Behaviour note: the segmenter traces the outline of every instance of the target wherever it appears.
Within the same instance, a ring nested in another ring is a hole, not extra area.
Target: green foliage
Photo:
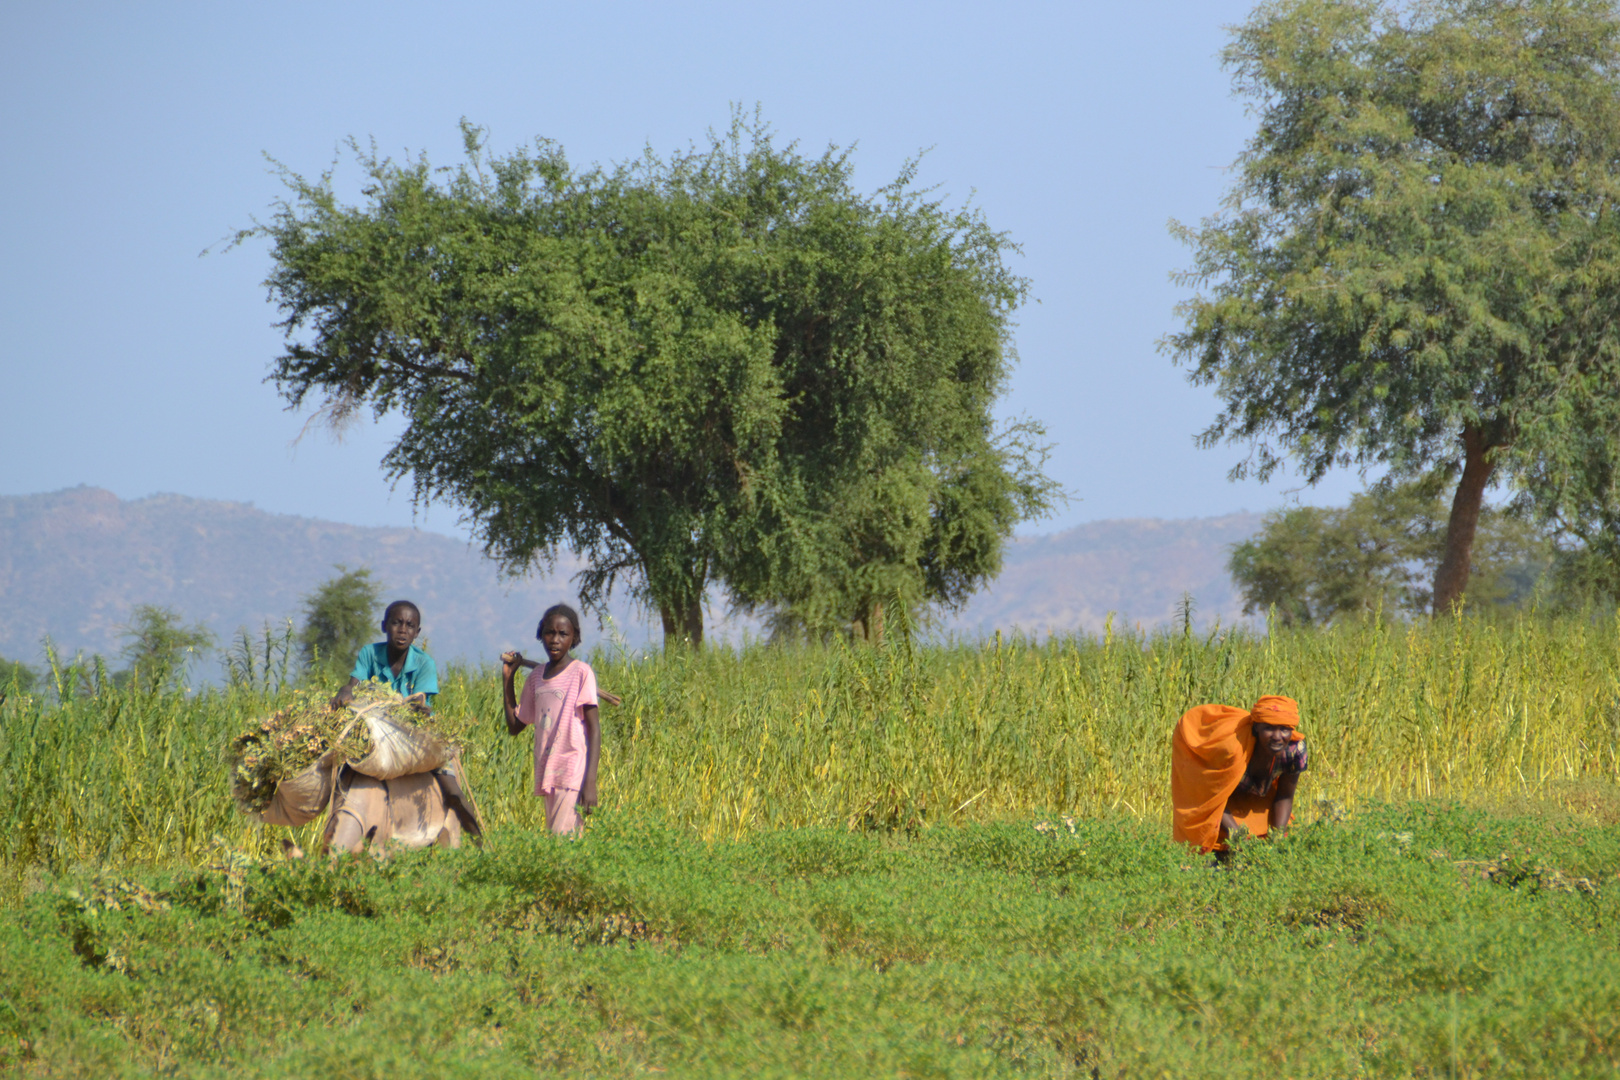
[[[260,634],[256,639],[245,627],[240,627],[222,657],[227,682],[236,687],[268,693],[288,685],[294,673],[294,658],[301,645],[292,622],[289,618],[278,633],[266,619]]]
[[[1351,821],[1303,821],[1285,843],[1241,845],[1224,870],[1170,848],[1161,830],[1121,820],[941,826],[907,839],[818,830],[777,830],[734,842],[706,843],[642,817],[605,813],[582,843],[512,829],[494,832],[485,851],[405,853],[390,860],[259,864],[221,846],[202,865],[156,876],[105,870],[50,879],[0,918],[0,1069],[30,1075],[525,1077],[536,1075],[718,1077],[1251,1077],[1268,1069],[1290,1077],[1415,1076],[1578,1078],[1611,1074],[1620,1055],[1620,952],[1612,929],[1620,912],[1620,841],[1609,802],[1608,820],[1514,817],[1434,804],[1372,807]]]
[[[1578,468],[1549,466],[1537,470],[1526,485],[1529,492],[1551,491],[1556,497],[1538,500],[1523,496],[1520,501],[1532,514],[1549,525],[1558,541],[1554,576],[1562,593],[1573,600],[1613,605],[1620,601],[1620,485],[1620,469],[1606,447],[1612,432],[1596,429],[1581,432],[1571,454],[1581,460]]]
[[[1620,551],[1610,552],[1602,549],[1608,546],[1606,541],[1601,548],[1578,544],[1560,548],[1554,552],[1553,578],[1562,599],[1573,606],[1586,604],[1613,609],[1620,601]]]
[[[1414,483],[1381,483],[1353,496],[1345,508],[1298,507],[1269,513],[1259,535],[1234,546],[1228,567],[1245,600],[1245,614],[1274,612],[1286,624],[1322,624],[1349,617],[1424,613],[1430,606],[1429,586],[1440,558],[1446,509],[1432,477]],[[1552,540],[1532,523],[1505,511],[1485,508],[1477,535],[1468,602],[1478,608],[1521,606],[1533,599],[1553,563]]]
[[[378,636],[382,610],[382,584],[372,579],[370,568],[352,570],[337,565],[338,575],[321,583],[304,601],[304,621],[297,637],[303,666],[313,678],[329,682],[347,675],[360,648]],[[273,641],[266,630],[266,666],[259,673],[261,678],[266,677],[273,648]]]
[[[1468,603],[1477,609],[1498,609],[1544,603],[1550,606],[1581,607],[1586,602],[1567,589],[1560,588],[1555,573],[1558,557],[1555,538],[1535,522],[1507,509],[1487,508],[1482,515],[1474,551],[1471,583],[1468,588]]]
[[[0,657],[0,694],[13,693],[29,693],[40,681],[39,673],[30,666],[20,661],[14,661]]]
[[[284,835],[313,850],[314,831],[255,828],[231,808],[220,750],[244,719],[291,700],[236,685],[195,694],[141,693],[52,659],[60,700],[9,698],[0,711],[0,1072],[94,1076],[583,1075],[1254,1076],[1257,1063],[1285,1062],[1287,1076],[1602,1076],[1620,1056],[1620,709],[1620,622],[1566,616],[1195,635],[1191,632],[938,647],[821,645],[592,658],[603,684],[626,700],[604,711],[603,805],[581,843],[543,836],[528,740],[505,737],[494,672],[445,671],[437,713],[481,721],[464,762],[489,833],[484,850],[401,852],[386,862],[274,859]],[[1168,844],[1168,727],[1187,705],[1280,690],[1299,697],[1313,751],[1292,836],[1282,844],[1242,844],[1222,871]]]
[[[169,608],[143,603],[134,608],[131,621],[124,629],[125,646],[122,654],[128,666],[116,677],[145,692],[167,688],[183,680],[192,663],[213,646],[213,634],[200,624],[187,625],[178,613]]]
[[[393,478],[411,477],[417,498],[458,502],[490,552],[515,570],[547,562],[563,544],[588,556],[580,597],[596,607],[619,582],[662,616],[667,641],[701,641],[704,593],[719,584],[745,605],[784,612],[818,630],[865,617],[877,600],[954,605],[999,568],[1000,546],[1020,518],[1045,511],[1056,489],[1041,473],[1040,431],[1027,423],[996,432],[989,411],[1008,374],[1010,314],[1026,288],[1002,263],[1011,243],[974,212],[948,209],[914,188],[912,168],[872,197],[854,191],[850,158],[833,147],[816,159],[774,144],[766,126],[735,116],[729,133],[666,159],[651,153],[612,168],[575,169],[550,141],[501,157],[487,152],[482,131],[464,125],[468,161],[447,172],[355,151],[368,180],[363,207],[340,204],[329,177],[285,176],[293,194],[269,223],[243,234],[271,240],[274,268],[268,283],[290,341],[272,376],[294,406],[317,400],[335,422],[363,407],[404,412],[408,426],[383,461]]]
[[[1614,463],[1620,453],[1620,338],[1614,331],[1620,287],[1620,229],[1612,209],[1620,189],[1620,16],[1607,0],[1535,0],[1529,3],[1429,0],[1407,5],[1366,0],[1282,0],[1261,5],[1237,31],[1224,57],[1259,118],[1223,213],[1194,230],[1176,226],[1196,254],[1185,281],[1203,290],[1180,307],[1187,328],[1166,341],[1197,384],[1214,386],[1226,406],[1201,439],[1248,441],[1255,454],[1233,470],[1268,475],[1290,454],[1313,483],[1333,466],[1386,464],[1400,477],[1438,468],[1462,476],[1448,531],[1444,589],[1460,590],[1468,571],[1473,516],[1493,475],[1510,480],[1541,520],[1576,520],[1614,537]]]
[[[1369,799],[1421,797],[1560,799],[1583,783],[1620,781],[1620,621],[1518,614],[1508,618],[1445,620],[1415,624],[1354,620],[1330,628],[1062,638],[1038,644],[1015,639],[989,645],[855,647],[845,642],[633,657],[594,655],[600,685],[625,697],[623,706],[603,706],[603,807],[714,841],[797,827],[907,836],[940,824],[1018,820],[1037,811],[1078,816],[1128,812],[1168,832],[1170,729],[1182,711],[1209,700],[1245,704],[1267,692],[1299,699],[1313,755],[1299,805],[1326,798],[1351,809]],[[0,895],[36,871],[105,863],[165,865],[208,858],[216,836],[260,858],[288,834],[313,851],[316,833],[257,828],[232,807],[223,750],[248,722],[287,705],[291,691],[266,696],[240,687],[151,695],[119,689],[75,664],[55,671],[64,699],[10,698],[0,709]],[[465,733],[465,765],[479,810],[491,828],[541,828],[544,808],[532,795],[532,736],[507,737],[495,671],[444,670],[434,715]]]

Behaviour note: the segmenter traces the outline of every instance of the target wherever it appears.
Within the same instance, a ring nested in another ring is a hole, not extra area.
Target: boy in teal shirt
[[[386,640],[363,647],[358,655],[348,683],[333,699],[333,707],[340,707],[349,701],[359,683],[375,679],[386,681],[398,693],[406,697],[423,693],[429,709],[439,689],[435,663],[427,653],[413,644],[420,632],[421,616],[415,604],[406,600],[397,600],[387,606],[381,625]]]
[[[361,775],[347,762],[339,768],[327,823],[322,836],[322,849],[358,853],[368,838],[385,850],[389,836],[411,847],[436,842],[444,846],[457,847],[465,834],[480,843],[482,827],[466,787],[458,753],[446,767],[385,780]],[[422,626],[419,609],[410,601],[399,600],[388,605],[381,623],[386,640],[361,648],[347,684],[331,701],[335,709],[349,702],[361,681],[384,680],[402,696],[424,695],[425,704],[416,706],[428,711],[439,689],[434,660],[414,644]]]

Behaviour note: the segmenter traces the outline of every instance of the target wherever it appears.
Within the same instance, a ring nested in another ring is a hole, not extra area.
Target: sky
[[[1023,247],[1012,268],[1031,280],[1033,301],[1018,314],[1018,362],[998,414],[1039,420],[1054,445],[1047,470],[1071,495],[1058,515],[1020,528],[1027,535],[1109,518],[1207,516],[1304,502],[1343,503],[1362,481],[1347,471],[1303,491],[1297,475],[1234,484],[1225,477],[1244,447],[1195,448],[1219,404],[1156,346],[1178,325],[1172,308],[1187,292],[1169,277],[1191,259],[1166,230],[1171,218],[1193,223],[1217,210],[1234,160],[1253,127],[1217,54],[1250,5],[1222,0],[973,4],[419,3],[9,3],[0,10],[0,363],[4,378],[0,494],[28,494],[89,483],[130,499],[163,492],[252,503],[262,509],[363,525],[411,525],[465,536],[454,506],[413,507],[407,486],[392,490],[377,463],[401,427],[397,416],[363,424],[337,441],[289,410],[264,376],[284,343],[262,283],[271,266],[262,240],[230,248],[228,238],[267,213],[285,189],[266,156],[301,174],[336,166],[340,190],[354,190],[357,172],[341,146],[350,135],[388,155],[458,161],[462,117],[489,129],[491,149],[504,153],[541,135],[559,141],[577,165],[681,148],[727,122],[733,104],[760,108],[780,136],[808,150],[856,143],[857,184],[875,190],[922,150],[921,182],[973,203]]]

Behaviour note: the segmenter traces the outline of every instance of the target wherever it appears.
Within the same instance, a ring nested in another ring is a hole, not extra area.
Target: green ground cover
[[[43,690],[12,687],[0,708],[0,1071],[26,1076],[601,1076],[1592,1077],[1620,1073],[1620,628],[1613,616],[1348,624],[1327,630],[1137,634],[870,648],[837,644],[593,657],[603,685],[626,699],[604,713],[603,808],[583,843],[551,842],[530,789],[530,740],[505,737],[492,670],[450,670],[438,707],[469,721],[466,766],[492,841],[484,851],[401,853],[385,863],[280,860],[279,839],[314,834],[256,826],[232,807],[222,753],[230,738],[293,692],[262,679],[194,693],[115,685],[96,664],[55,664]],[[1168,843],[1169,730],[1182,710],[1205,701],[1245,703],[1272,691],[1298,697],[1311,750],[1295,835],[1279,846],[1249,845],[1220,871]]]
[[[262,863],[223,845],[200,867],[42,877],[0,919],[0,1068],[25,1076],[436,1077],[577,1076],[1590,1077],[1620,1073],[1620,797],[1611,786],[1581,791],[1587,811],[1506,815],[1424,803],[1368,807],[1346,819],[1302,823],[1286,843],[1245,845],[1223,870],[1169,847],[1160,828],[1130,819],[1032,819],[870,833],[822,828],[759,830],[743,839],[711,842],[642,814],[604,812],[584,842],[556,841],[523,829],[496,830],[486,850],[407,852],[388,861]]]

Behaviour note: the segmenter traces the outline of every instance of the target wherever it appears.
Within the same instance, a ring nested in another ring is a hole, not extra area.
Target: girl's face
[[[554,615],[546,624],[542,630],[541,641],[550,659],[554,661],[559,660],[566,656],[574,645],[575,637],[575,630],[567,616]]]

